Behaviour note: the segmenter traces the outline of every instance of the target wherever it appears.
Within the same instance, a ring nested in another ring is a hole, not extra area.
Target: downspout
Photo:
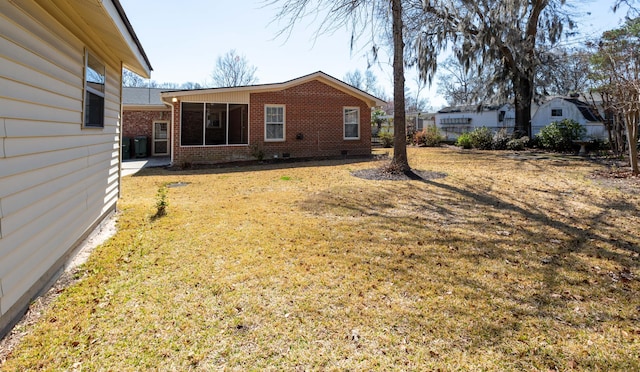
[[[123,158],[122,154],[123,136],[123,83],[122,85],[124,64],[121,61],[120,66],[120,75],[119,94],[120,98],[119,123],[119,136],[118,159],[118,185],[117,200],[119,200],[121,196],[122,188],[122,174]]]
[[[170,130],[170,134],[171,132],[170,141],[170,165],[171,167],[174,163],[174,145],[175,137],[174,128],[175,110],[175,106],[173,102],[171,104],[171,109]]]

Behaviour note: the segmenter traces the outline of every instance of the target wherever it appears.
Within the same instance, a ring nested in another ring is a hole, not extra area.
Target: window
[[[84,105],[84,127],[97,128],[104,128],[104,122],[105,80],[105,66],[86,50],[85,55],[85,90]]]
[[[562,117],[563,115],[562,109],[552,109],[551,112],[551,116],[554,117]]]
[[[464,117],[455,117],[453,118],[442,118],[440,121],[441,125],[468,125],[472,122],[472,118]]]
[[[360,119],[359,116],[359,108],[344,108],[343,114],[344,120],[344,139],[360,139],[359,126]]]
[[[284,141],[285,137],[285,105],[266,105],[265,108],[265,141]]]
[[[182,102],[181,111],[181,138],[180,142],[181,146],[212,146],[246,144],[248,143],[248,104],[204,103]]]

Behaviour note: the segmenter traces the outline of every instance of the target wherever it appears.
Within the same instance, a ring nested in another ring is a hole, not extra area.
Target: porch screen
[[[214,146],[227,145],[248,144],[248,104],[208,103],[183,103],[181,115],[181,146]]]

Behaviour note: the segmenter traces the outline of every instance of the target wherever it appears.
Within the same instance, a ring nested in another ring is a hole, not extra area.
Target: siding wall
[[[0,336],[56,274],[77,244],[105,215],[114,210],[119,191],[119,151],[121,66],[107,65],[105,104],[105,127],[101,129],[82,129],[84,44],[33,4],[28,12],[20,10],[13,2],[2,1],[0,5],[0,121]],[[107,59],[99,50],[92,50],[94,54],[105,63]]]
[[[587,130],[586,136],[592,138],[596,138],[604,140],[608,138],[608,134],[603,123],[599,122],[591,122],[587,121],[578,108],[573,104],[561,98],[553,98],[551,101],[547,102],[540,106],[532,118],[532,135],[537,135],[543,127],[544,127],[555,121],[560,121],[564,119],[572,119],[584,126]],[[562,116],[558,117],[551,116],[552,110],[554,109],[562,109]]]
[[[279,91],[250,94],[249,111],[249,145],[223,146],[194,146],[184,147],[180,146],[180,102],[174,104],[175,109],[173,135],[174,164],[179,165],[186,163],[210,163],[256,159],[251,155],[252,147],[260,148],[264,153],[265,158],[282,157],[285,153],[292,157],[329,157],[340,156],[345,152],[349,155],[371,155],[371,140],[370,109],[366,102],[317,80],[313,80]],[[265,104],[286,105],[285,142],[265,142],[264,137],[265,126],[264,109]],[[356,140],[344,140],[343,107],[360,107],[360,138]],[[186,102],[200,102],[195,98],[203,98],[205,102],[217,102],[214,97],[180,97]],[[302,139],[295,138],[302,133]]]

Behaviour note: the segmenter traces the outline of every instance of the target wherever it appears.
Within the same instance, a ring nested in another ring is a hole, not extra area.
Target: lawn
[[[351,172],[381,165],[372,161],[328,161],[184,171],[150,169],[123,179],[117,235],[97,249],[76,275],[79,280],[61,293],[0,369],[93,370],[444,370],[640,370],[640,187],[595,180],[589,176],[605,167],[578,157],[540,154],[409,148],[409,160],[414,169],[444,173],[447,177],[421,181],[373,181],[354,177]],[[154,219],[158,188],[167,183],[178,183],[167,191],[167,215]]]

